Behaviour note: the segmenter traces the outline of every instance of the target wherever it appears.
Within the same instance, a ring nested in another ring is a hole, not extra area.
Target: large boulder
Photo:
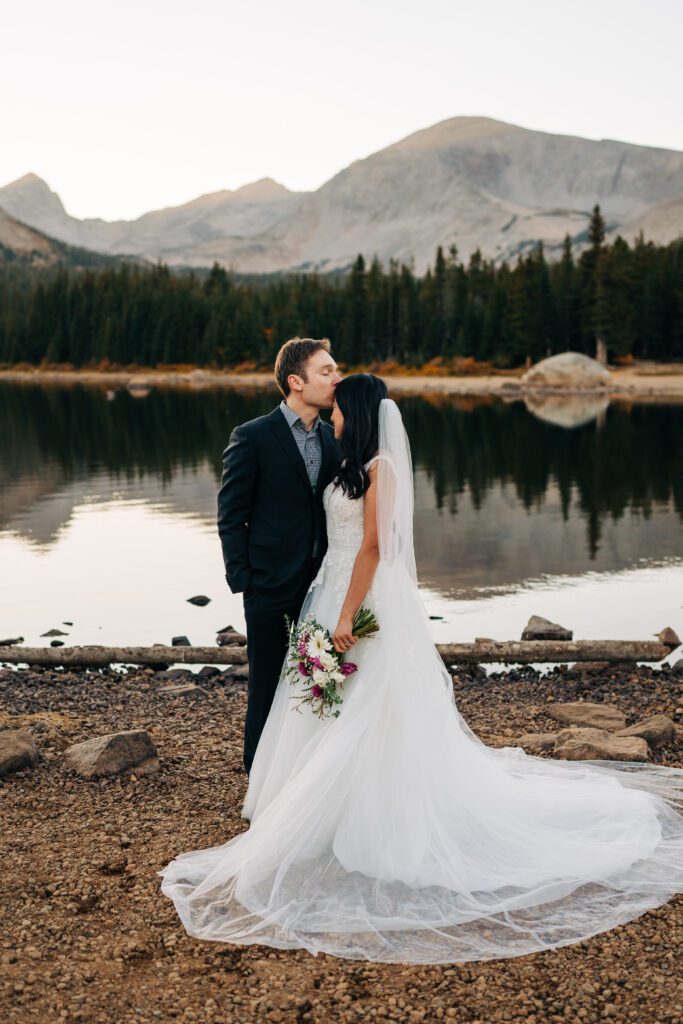
[[[612,705],[584,702],[571,702],[569,703],[554,703],[547,708],[547,712],[550,717],[566,726],[588,727],[615,732],[626,728],[626,720],[624,714]]]
[[[532,640],[550,640],[569,641],[573,639],[573,631],[570,630],[541,616],[532,615],[529,620],[522,633],[521,638],[523,641]]]
[[[630,762],[649,761],[649,747],[644,739],[633,736],[617,736],[603,729],[587,728],[570,728],[561,731],[558,735],[554,750],[555,756],[567,760],[616,760]]]
[[[602,390],[610,386],[611,379],[609,371],[595,359],[578,352],[564,352],[540,361],[529,369],[520,380],[524,389],[545,389],[562,391],[566,393]]]
[[[677,739],[675,723],[665,715],[657,714],[626,728],[619,730],[616,735],[621,736],[634,736],[643,738],[653,748],[673,744]]]
[[[32,767],[38,763],[40,755],[31,734],[23,730],[2,730],[0,734],[0,777],[23,769]]]
[[[113,775],[131,769],[137,774],[149,774],[159,771],[159,761],[156,748],[148,732],[144,728],[100,736],[72,745],[65,750],[65,756],[70,766],[82,776],[86,778],[93,778],[104,775]]]

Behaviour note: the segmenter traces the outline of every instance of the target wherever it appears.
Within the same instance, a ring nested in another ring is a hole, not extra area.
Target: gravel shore
[[[220,676],[196,679],[203,691],[176,697],[162,691],[169,683],[151,670],[85,672],[0,669],[0,728],[23,728],[32,733],[43,755],[39,766],[0,779],[3,804],[1,903],[4,913],[0,959],[0,1020],[13,1024],[81,1021],[99,1024],[153,1024],[157,1021],[193,1021],[199,1024],[371,1020],[591,1024],[598,1021],[683,1023],[680,947],[683,936],[683,898],[679,897],[633,922],[573,946],[510,960],[450,966],[375,965],[258,946],[241,947],[199,942],[186,936],[170,901],[160,895],[157,871],[179,852],[223,843],[249,826],[239,817],[246,783],[240,759],[245,687]],[[626,713],[628,723],[661,712],[681,724],[681,677],[666,669],[625,668],[573,673],[563,667],[542,677],[529,668],[481,678],[462,672],[453,679],[460,710],[474,730],[491,746],[509,745],[521,733],[556,729],[547,711],[550,702],[586,700],[613,704]],[[86,781],[67,768],[60,753],[66,746],[95,735],[136,727],[149,730],[162,763],[158,774]],[[656,751],[657,762],[683,767],[680,746]]]

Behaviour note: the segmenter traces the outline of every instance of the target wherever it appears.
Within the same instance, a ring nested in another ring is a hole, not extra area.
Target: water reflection
[[[401,404],[417,467],[425,469],[433,485],[436,507],[457,516],[462,495],[467,492],[474,507],[503,538],[512,507],[540,514],[555,501],[564,522],[573,519],[583,523],[584,545],[573,550],[573,558],[596,558],[605,524],[618,521],[628,512],[648,520],[658,510],[668,521],[678,537],[683,515],[683,407],[674,406],[613,406],[607,410],[602,424],[589,423],[570,432],[530,416],[522,402],[504,404],[497,401],[458,403],[441,398],[411,399]],[[490,493],[503,487],[512,495],[501,520],[501,508],[485,510]]]
[[[604,423],[606,411],[610,403],[608,397],[588,394],[580,395],[561,396],[548,394],[530,393],[524,397],[525,405],[529,412],[544,421],[560,427],[572,429],[596,420],[600,426]]]
[[[522,403],[429,396],[399,400],[411,442],[416,472],[416,547],[421,580],[443,592],[462,593],[477,587],[507,587],[545,574],[613,570],[679,555],[683,509],[683,408],[673,405],[600,408],[600,420],[581,423],[587,409],[568,411],[574,430],[561,429],[558,408],[539,419]],[[212,530],[222,451],[233,425],[270,410],[278,399],[274,393],[155,389],[143,401],[120,389],[112,398],[104,388],[0,385],[0,530],[45,548],[55,544],[79,504],[138,500],[173,514],[190,515]]]

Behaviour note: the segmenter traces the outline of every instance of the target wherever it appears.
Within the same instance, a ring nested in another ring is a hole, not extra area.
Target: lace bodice
[[[333,483],[329,483],[324,491],[323,496],[328,542],[328,549],[318,574],[312,585],[318,585],[325,577],[338,596],[344,597],[348,588],[356,556],[363,540],[364,530],[364,498],[352,499]],[[366,465],[367,469],[376,459],[372,459]],[[372,587],[368,595],[372,595]]]
[[[364,498],[352,499],[342,491],[341,487],[336,487],[331,482],[325,489],[323,496],[323,502],[326,518],[328,542],[328,550],[336,550],[340,552],[353,551],[354,557],[363,541],[364,527]]]

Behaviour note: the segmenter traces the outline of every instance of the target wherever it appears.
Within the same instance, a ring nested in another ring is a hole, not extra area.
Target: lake
[[[517,640],[530,614],[541,614],[572,629],[576,638],[648,639],[667,624],[683,634],[683,406],[672,404],[616,404],[577,416],[529,410],[524,402],[431,395],[398,399],[412,446],[415,480],[415,544],[420,583],[436,641],[471,641],[477,636]],[[231,595],[226,585],[214,516],[222,453],[233,425],[272,410],[278,399],[276,392],[155,388],[145,397],[134,397],[124,388],[24,384],[0,383],[0,637],[23,636],[28,646],[50,643],[40,635],[52,627],[63,629],[65,643],[128,645],[168,643],[173,635],[186,634],[193,644],[214,643],[216,630],[229,624],[244,628],[241,597]],[[212,602],[202,609],[186,603],[194,594],[206,594]]]

